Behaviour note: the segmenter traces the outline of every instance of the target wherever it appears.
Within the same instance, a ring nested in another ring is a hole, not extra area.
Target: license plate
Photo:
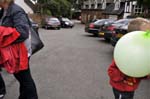
[[[117,36],[119,38],[123,36],[123,34],[118,33]]]
[[[104,35],[104,33],[102,32],[100,32],[99,35]]]
[[[58,27],[55,25],[51,26],[54,27]]]

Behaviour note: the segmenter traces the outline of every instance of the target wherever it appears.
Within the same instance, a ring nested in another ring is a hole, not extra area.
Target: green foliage
[[[39,7],[41,10],[40,9],[41,14],[52,14],[54,16],[69,16],[71,12],[71,3],[74,1],[72,0],[38,0],[38,3]]]
[[[139,5],[141,5],[141,4],[145,6],[143,7],[150,7],[150,0],[137,0]]]

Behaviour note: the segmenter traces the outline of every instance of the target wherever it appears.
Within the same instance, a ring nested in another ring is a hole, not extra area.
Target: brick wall
[[[97,9],[83,9],[81,13],[81,21],[82,23],[86,23],[91,20],[96,19],[108,18],[108,15],[104,15],[103,12],[103,10]]]

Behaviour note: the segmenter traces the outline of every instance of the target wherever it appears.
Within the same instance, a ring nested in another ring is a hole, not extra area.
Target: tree
[[[150,0],[137,0],[138,4],[141,5],[142,5],[147,8],[150,7]]]
[[[54,16],[62,16],[60,15],[65,16],[69,16],[70,14],[71,9],[71,5],[70,0],[38,0],[38,5],[40,9],[40,13],[45,14],[52,14]]]
[[[39,13],[43,15],[44,14],[50,15],[51,13],[52,12],[48,9],[50,2],[51,4],[51,0],[38,0],[38,3],[35,5],[37,5],[37,9],[39,12]]]

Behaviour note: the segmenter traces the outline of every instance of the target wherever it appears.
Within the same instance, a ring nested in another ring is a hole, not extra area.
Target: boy
[[[115,99],[133,99],[134,95],[134,91],[137,89],[139,84],[142,78],[143,79],[147,77],[138,78],[130,77],[124,74],[120,71],[116,65],[114,59],[108,69],[108,74],[110,78],[110,84],[113,88],[113,92],[115,97]],[[142,31],[150,30],[150,21],[147,20],[143,18],[138,18],[134,19],[129,23],[128,28],[128,32],[137,31],[139,30]]]

